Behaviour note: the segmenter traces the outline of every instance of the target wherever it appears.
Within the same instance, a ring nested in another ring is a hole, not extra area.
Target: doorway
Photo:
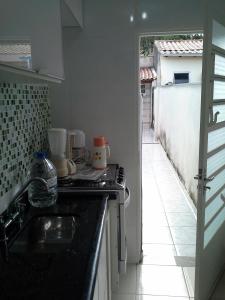
[[[201,78],[203,43],[203,37],[201,34],[191,35],[144,37],[146,46],[148,40],[152,50],[147,54],[153,57],[149,60],[153,64],[143,66],[144,57],[140,58],[140,68],[148,67],[156,73],[155,79],[151,78],[151,91],[149,99],[149,106],[150,122],[146,123],[146,94],[141,93],[143,102],[142,137],[142,152],[143,228],[143,262],[140,266],[140,276],[137,280],[142,281],[142,289],[138,291],[151,295],[169,297],[183,297],[189,299],[194,297],[195,274],[196,224],[196,210],[195,203],[197,195],[197,187],[193,177],[197,174],[199,134],[201,90]],[[189,160],[195,163],[195,169],[190,167],[190,163],[185,163],[185,158],[188,162],[187,156],[184,150],[189,145],[197,145],[191,150],[189,149]],[[152,278],[152,284],[145,283],[145,278]],[[143,85],[143,78],[140,73],[141,82]],[[193,109],[197,115],[193,117]],[[193,49],[189,49],[191,44]]]

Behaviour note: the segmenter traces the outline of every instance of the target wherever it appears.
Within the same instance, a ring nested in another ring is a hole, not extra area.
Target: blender
[[[67,155],[69,159],[73,160],[76,165],[78,170],[80,170],[84,168],[86,164],[90,157],[90,152],[86,149],[85,144],[85,134],[82,130],[78,130],[74,129],[75,130],[69,130],[68,133]]]
[[[70,160],[65,157],[67,138],[67,130],[63,128],[52,128],[48,130],[48,136],[49,144],[51,152],[51,160],[53,163],[57,171],[57,176],[60,177],[64,177],[70,175],[75,174],[76,170],[76,166],[74,162]]]

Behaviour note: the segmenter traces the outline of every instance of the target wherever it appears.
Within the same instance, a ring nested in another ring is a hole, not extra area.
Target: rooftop
[[[0,43],[0,55],[30,55],[31,53],[31,48],[30,44],[26,43]]]
[[[143,67],[141,68],[140,69],[140,80],[145,83],[149,83],[157,79],[157,75],[155,69],[152,67]]]
[[[192,40],[157,40],[155,41],[155,45],[160,53],[164,56],[201,56],[203,52],[203,39],[194,39]]]

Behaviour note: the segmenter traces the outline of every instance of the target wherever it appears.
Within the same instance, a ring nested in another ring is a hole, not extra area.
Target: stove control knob
[[[119,178],[122,179],[124,178],[124,174],[119,174]]]
[[[124,169],[125,168],[121,167],[119,169],[119,174],[124,174]]]
[[[119,177],[117,181],[120,185],[123,181],[123,179]]]
[[[119,180],[117,180],[120,185],[124,180],[124,175],[120,174],[119,173],[118,179]]]

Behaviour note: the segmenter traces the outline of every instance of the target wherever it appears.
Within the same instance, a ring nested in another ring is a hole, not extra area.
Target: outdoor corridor
[[[143,168],[142,172],[143,188],[143,262],[139,265],[129,265],[127,275],[122,277],[118,294],[113,294],[113,300],[184,300],[193,299],[194,296],[191,282],[194,282],[195,249],[196,237],[196,223],[195,210],[190,203],[186,192],[180,183],[176,174],[161,145],[154,142],[154,137],[152,133],[145,136],[145,131],[143,134]]]

